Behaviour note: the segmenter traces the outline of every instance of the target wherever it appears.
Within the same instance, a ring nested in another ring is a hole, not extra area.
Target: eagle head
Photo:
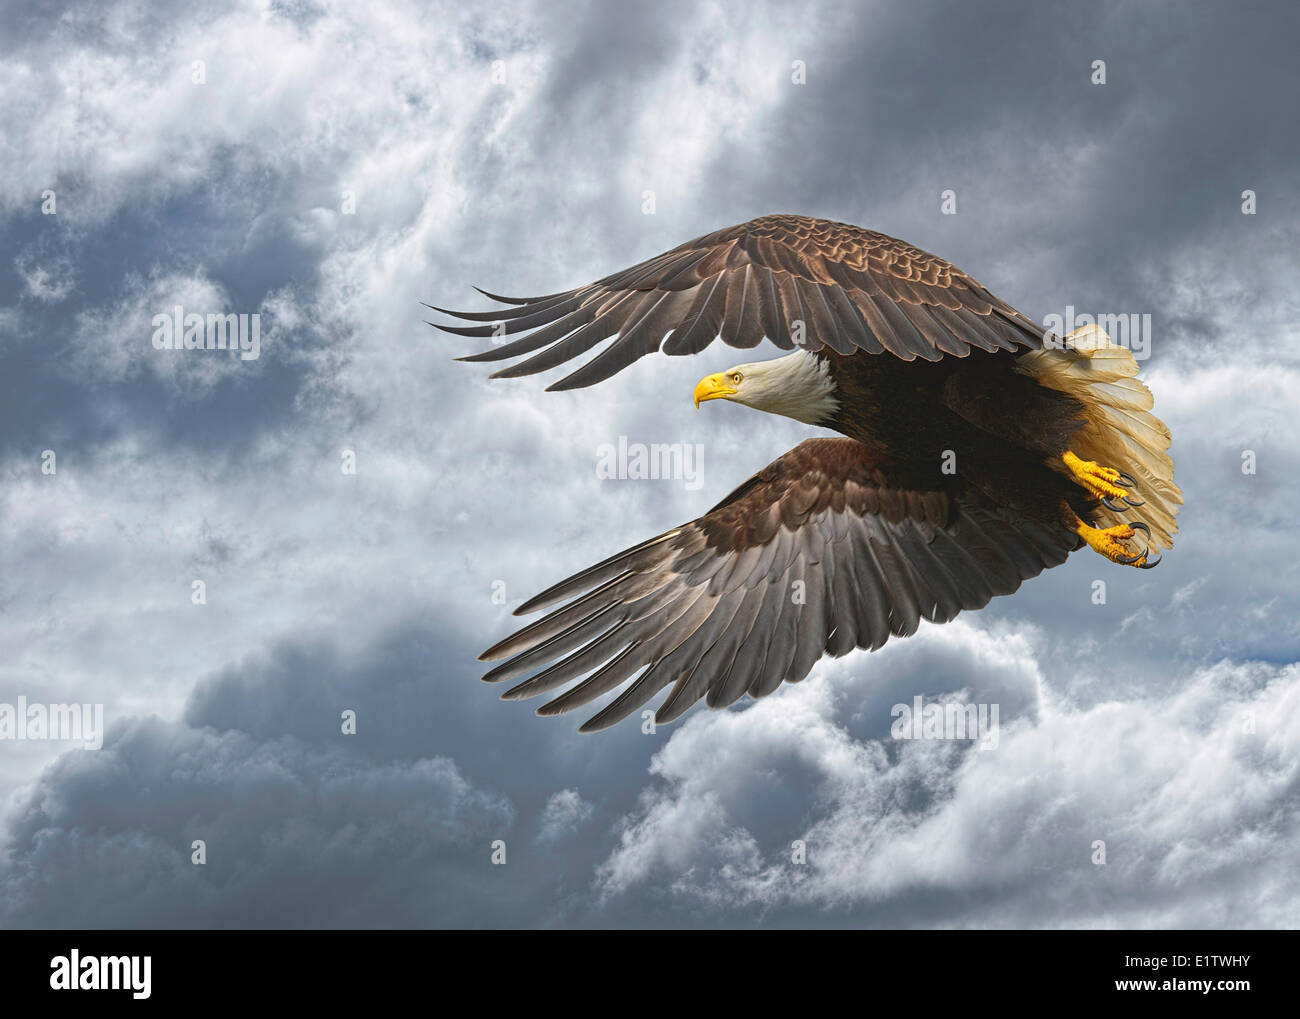
[[[774,360],[739,365],[701,379],[694,391],[695,405],[714,399],[725,399],[763,411],[789,417],[807,424],[820,425],[830,419],[839,406],[834,378],[828,360],[801,350]]]

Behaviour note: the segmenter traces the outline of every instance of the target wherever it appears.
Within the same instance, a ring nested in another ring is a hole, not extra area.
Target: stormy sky
[[[0,57],[0,702],[103,704],[107,732],[98,750],[46,739],[0,740],[0,924],[6,927],[499,926],[1278,927],[1300,923],[1300,626],[1295,409],[1300,403],[1300,134],[1294,127],[1300,16],[1290,3],[561,4],[503,3],[6,4]],[[580,285],[708,231],[770,212],[797,212],[871,226],[945,256],[1033,318],[1076,311],[1151,315],[1151,356],[1143,362],[1187,498],[1176,545],[1158,571],[1121,570],[1086,552],[975,615],[821,665],[799,686],[646,733],[634,719],[595,737],[576,734],[583,714],[543,720],[480,682],[476,654],[509,632],[513,607],[555,580],[698,514],[813,430],[722,402],[691,407],[694,380],[754,356],[715,346],[694,358],[647,358],[597,388],[543,394],[558,375],[489,383],[485,367],[450,360],[480,346],[430,330],[421,301],[472,310],[489,306],[470,286],[527,297]],[[919,696],[999,705],[998,746],[890,737],[891,707]],[[185,311],[259,315],[260,355],[154,348],[155,318]],[[699,481],[599,478],[599,446],[627,442],[703,444]]]

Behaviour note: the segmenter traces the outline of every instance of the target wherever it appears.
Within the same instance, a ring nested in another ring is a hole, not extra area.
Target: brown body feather
[[[860,441],[887,459],[898,478],[909,484],[959,493],[971,487],[1046,522],[1059,518],[1062,498],[1083,515],[1091,511],[1097,501],[1048,465],[1067,451],[1072,436],[1086,423],[1086,407],[1074,397],[1040,384],[1036,379],[1015,369],[1016,355],[1009,352],[987,353],[974,351],[967,358],[909,362],[887,357],[844,357],[826,351],[841,403],[839,411],[822,424]]]

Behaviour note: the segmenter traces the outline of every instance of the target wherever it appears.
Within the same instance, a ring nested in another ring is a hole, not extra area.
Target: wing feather
[[[488,661],[510,657],[483,678],[497,681],[540,670],[502,695],[510,699],[530,697],[579,681],[538,710],[540,715],[559,715],[622,688],[620,694],[581,727],[585,733],[616,723],[671,685],[655,719],[671,722],[702,697],[712,708],[731,704],[745,693],[761,698],[783,683],[801,681],[823,655],[881,646],[891,637],[915,633],[921,617],[939,623],[1017,589],[1023,580],[1063,561],[1079,540],[1064,524],[1028,519],[952,482],[952,490],[918,491],[891,483],[888,469],[865,445],[846,438],[808,440],[763,470],[702,518],[621,553],[545,591],[520,609],[535,610],[573,599],[483,654]]]
[[[764,336],[780,349],[791,349],[793,323],[804,322],[804,347],[812,353],[827,347],[843,355],[889,353],[906,360],[967,356],[971,350],[1040,349],[1043,330],[948,262],[890,236],[842,223],[790,215],[771,215],[708,234],[584,287],[526,300],[488,296],[512,307],[495,313],[434,310],[483,325],[437,325],[445,331],[474,338],[525,333],[521,339],[460,359],[493,362],[532,353],[493,377],[519,377],[549,370],[615,337],[600,354],[549,388],[570,389],[593,385],[653,352],[682,355],[700,352],[720,336],[726,345],[744,349],[756,346]]]

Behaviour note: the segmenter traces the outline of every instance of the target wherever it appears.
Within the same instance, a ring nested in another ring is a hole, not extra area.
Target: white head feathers
[[[770,413],[786,416],[807,424],[819,424],[829,418],[840,406],[834,392],[836,388],[827,361],[798,349],[793,353],[777,359],[735,366],[722,374],[730,380],[737,372],[741,377],[735,393],[728,396],[730,400]]]

